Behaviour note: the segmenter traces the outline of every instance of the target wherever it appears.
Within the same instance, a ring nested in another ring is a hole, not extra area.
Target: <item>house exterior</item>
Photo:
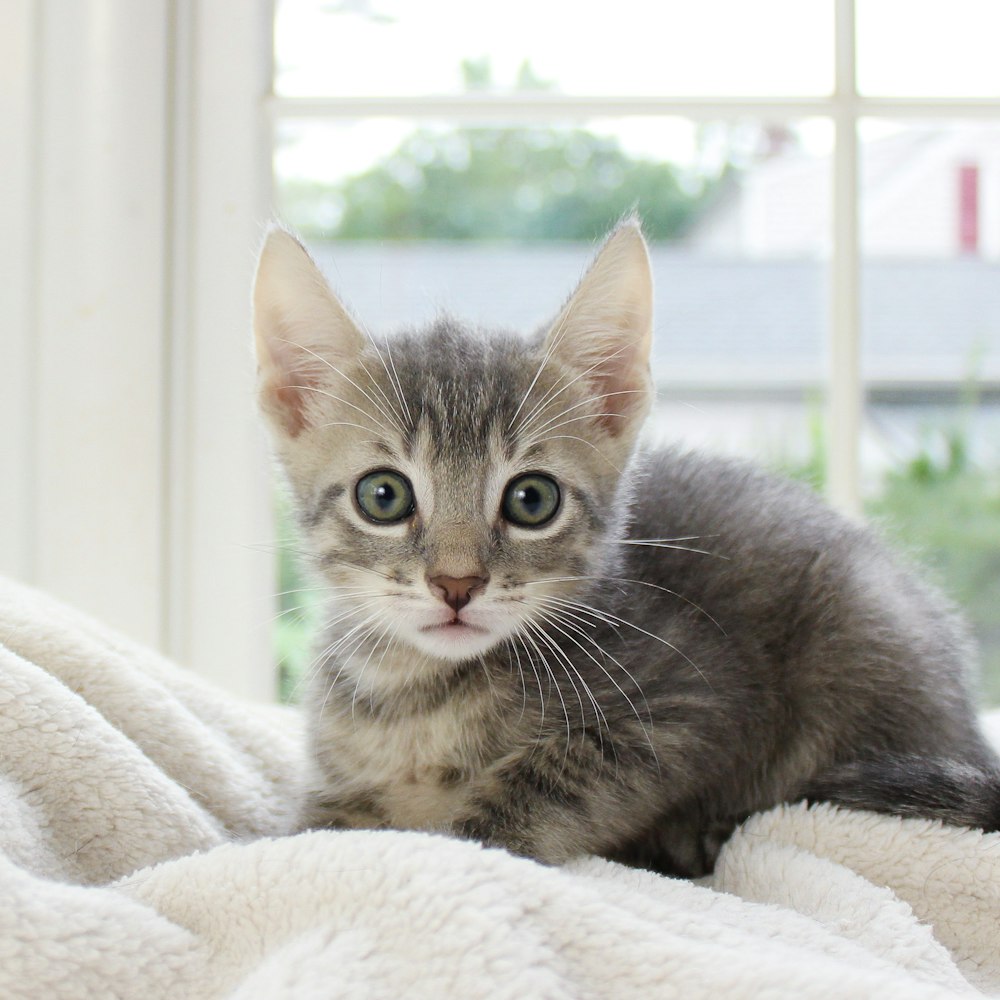
[[[823,381],[826,351],[826,269],[815,257],[715,255],[674,246],[654,246],[650,252],[657,295],[654,372],[659,383],[694,388],[814,388]],[[383,330],[426,322],[442,311],[476,323],[531,332],[552,318],[586,266],[593,248],[585,245],[539,244],[521,247],[459,243],[347,243],[314,245],[311,249],[333,285],[370,329]],[[972,379],[1000,386],[1000,260],[954,255],[946,259],[875,257],[865,263],[862,276],[863,371],[871,384],[929,389],[960,385]]]
[[[919,123],[885,132],[890,127],[878,122],[882,135],[861,140],[861,247],[868,256],[941,259],[973,255],[989,261],[1000,261],[1000,124],[971,122],[955,124]],[[779,143],[770,156],[744,173],[690,233],[687,243],[694,251],[754,258],[821,256],[828,251],[830,230],[829,159]]]

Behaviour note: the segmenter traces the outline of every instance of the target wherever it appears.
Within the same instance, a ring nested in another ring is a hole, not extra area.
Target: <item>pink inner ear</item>
[[[309,398],[313,388],[320,384],[322,372],[319,361],[303,350],[291,339],[275,338],[268,345],[270,357],[264,372],[264,383],[261,390],[261,401],[290,437],[297,437],[309,424],[307,417]]]
[[[626,429],[630,416],[637,406],[640,395],[633,383],[608,379],[601,384],[601,391],[608,394],[601,401],[602,415],[598,417],[598,423],[616,437]]]
[[[307,391],[300,386],[278,384],[272,381],[262,390],[262,401],[264,405],[281,424],[286,433],[291,437],[297,437],[307,426],[305,415],[305,395]]]
[[[618,436],[626,430],[631,419],[641,405],[647,390],[647,381],[642,371],[636,367],[635,350],[628,350],[608,361],[605,366],[596,370],[595,395],[604,397],[598,400],[602,414],[598,419],[598,423],[614,436]]]

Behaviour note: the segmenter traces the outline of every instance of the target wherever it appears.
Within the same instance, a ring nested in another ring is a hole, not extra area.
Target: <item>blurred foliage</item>
[[[276,616],[272,636],[273,649],[278,671],[279,698],[284,702],[300,701],[302,688],[307,680],[312,659],[312,639],[319,621],[323,594],[322,589],[311,585],[298,550],[295,527],[289,500],[284,492],[279,492],[275,500],[278,546]]]
[[[366,171],[333,185],[316,180],[291,179],[281,184],[281,216],[307,239],[459,240],[500,241],[572,240],[590,242],[602,236],[625,214],[638,210],[650,239],[677,239],[729,181],[730,169],[712,177],[668,163],[629,156],[616,139],[579,128],[541,127],[478,127],[418,128],[397,149]],[[529,61],[521,64],[511,88],[497,85],[490,60],[486,58],[462,62],[464,88],[467,93],[536,92],[553,89],[554,84],[537,76]]]
[[[967,436],[959,430],[951,429],[929,436],[934,446],[925,446],[901,468],[888,474],[882,492],[868,503],[867,511],[890,539],[929,568],[935,579],[961,608],[972,625],[981,653],[983,695],[987,703],[1000,706],[1000,618],[997,607],[997,594],[1000,583],[1000,469],[986,470],[971,463],[968,456]]]
[[[654,240],[678,239],[728,182],[728,173],[713,179],[700,178],[672,164],[630,157],[615,138],[571,128],[490,128],[420,129],[405,139],[395,151],[368,170],[333,186],[310,180],[288,180],[281,188],[281,212],[286,221],[308,238],[341,239],[524,241],[559,240],[591,242],[606,233],[622,216],[634,210],[641,215],[647,235]]]
[[[926,572],[963,613],[972,628],[980,652],[981,690],[985,704],[1000,706],[1000,616],[997,612],[997,595],[1000,584],[1000,468],[989,469],[976,465],[970,457],[968,424],[977,400],[973,392],[967,392],[954,425],[925,428],[922,442],[914,454],[886,474],[877,492],[865,500],[865,514],[884,537]],[[779,460],[774,463],[777,470],[822,491],[825,483],[826,441],[821,412],[815,407],[810,416],[811,440],[809,454],[797,462]]]
[[[805,399],[806,417],[808,424],[808,437],[807,454],[793,460],[784,455],[780,449],[768,462],[765,458],[765,464],[781,475],[804,483],[820,494],[825,492],[827,480],[827,457],[828,453],[825,422],[825,410],[822,394],[816,393]]]

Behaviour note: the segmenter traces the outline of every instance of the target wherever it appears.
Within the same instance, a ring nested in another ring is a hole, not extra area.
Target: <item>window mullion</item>
[[[833,503],[847,514],[859,515],[861,511],[860,482],[860,441],[863,407],[863,389],[860,358],[859,215],[858,124],[858,101],[856,83],[855,0],[836,0],[836,80],[834,102],[835,145],[833,162],[832,223],[832,244],[829,278],[829,338],[827,468],[828,493]]]

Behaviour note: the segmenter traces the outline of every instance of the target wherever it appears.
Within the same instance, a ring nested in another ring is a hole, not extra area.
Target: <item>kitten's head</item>
[[[652,397],[649,370],[653,289],[645,244],[636,222],[626,222],[613,232],[555,321],[537,338],[468,330],[446,319],[424,330],[380,339],[364,332],[339,302],[302,246],[284,230],[271,230],[261,253],[254,293],[254,320],[261,404],[295,498],[308,549],[336,595],[344,629],[354,629],[359,644],[396,641],[444,662],[472,658],[519,633],[530,645],[567,596],[585,590],[616,562],[615,543],[622,529],[630,458]]]

